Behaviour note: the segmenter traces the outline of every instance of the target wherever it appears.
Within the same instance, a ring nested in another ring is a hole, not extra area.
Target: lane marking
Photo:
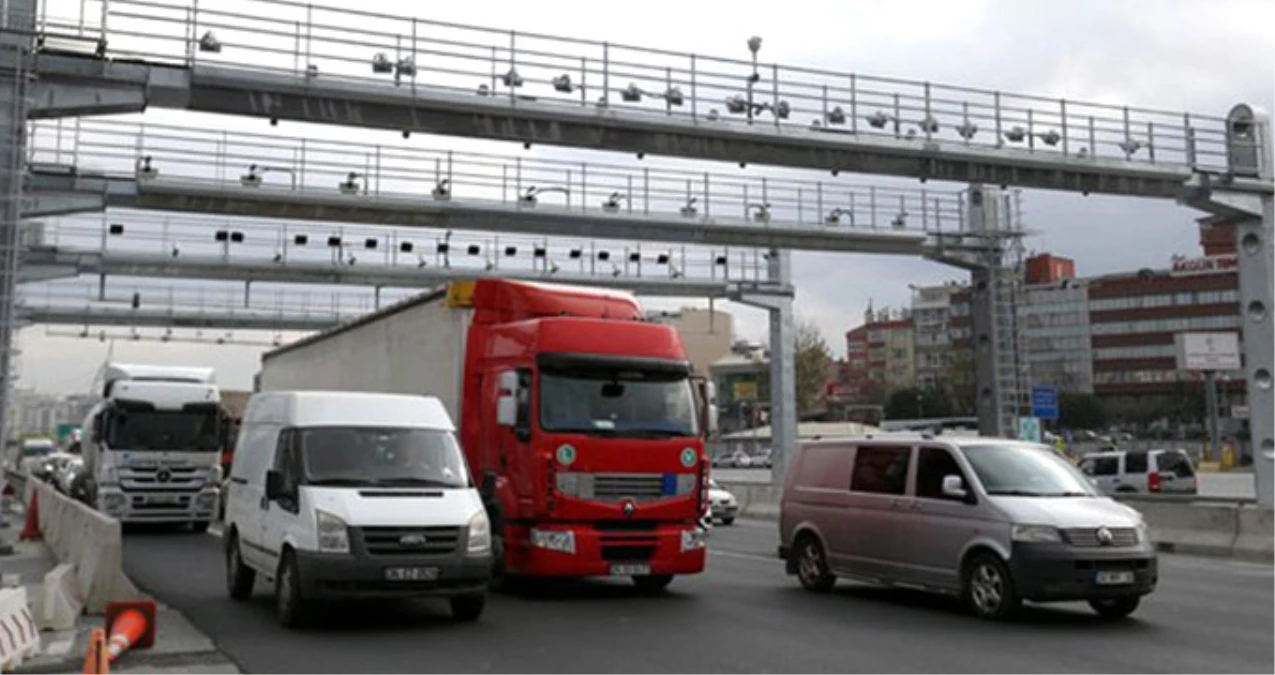
[[[710,548],[708,552],[713,556],[719,556],[771,563],[783,563],[783,561],[776,557],[769,557],[761,555],[728,550],[714,550]]]

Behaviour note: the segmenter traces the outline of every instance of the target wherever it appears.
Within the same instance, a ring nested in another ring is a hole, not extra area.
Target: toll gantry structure
[[[770,311],[777,477],[794,437],[791,249],[923,255],[970,269],[980,425],[985,433],[1002,434],[1015,391],[1013,311],[1006,312],[1005,243],[1019,236],[1000,219],[998,186],[1174,199],[1236,224],[1244,346],[1259,501],[1270,504],[1275,440],[1272,385],[1272,192],[1268,119],[1241,104],[1222,117],[1150,110],[761,63],[761,39],[747,40],[750,58],[729,59],[271,0],[244,0],[231,11],[211,3],[117,0],[37,6],[35,0],[10,0],[3,21],[4,172],[5,215],[0,243],[0,301],[6,307],[0,345],[10,345],[17,266],[17,221],[24,216],[115,206],[487,230],[597,236],[765,248],[767,285],[738,285],[731,296]],[[955,182],[972,185],[955,218],[943,218],[941,204],[921,223],[915,210],[901,209],[885,228],[866,226],[855,205],[823,200],[840,180],[815,181],[813,195],[803,188],[781,208],[769,182],[723,200],[712,177],[686,183],[680,206],[654,199],[645,167],[618,182],[597,184],[585,173],[529,186],[503,161],[502,191],[457,187],[457,173],[436,157],[433,188],[376,195],[386,180],[374,157],[348,166],[337,186],[309,184],[308,145],[288,159],[294,178],[278,188],[229,180],[164,178],[153,154],[135,153],[132,176],[81,171],[79,166],[27,162],[26,121],[136,112],[152,107],[380,129],[407,136],[414,132],[701,160]],[[544,191],[580,197],[551,205],[541,198]]]

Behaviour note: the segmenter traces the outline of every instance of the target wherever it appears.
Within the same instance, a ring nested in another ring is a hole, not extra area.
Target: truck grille
[[[661,474],[634,474],[598,473],[594,475],[593,498],[602,501],[620,501],[627,498],[637,501],[652,501],[664,498],[663,478]]]
[[[455,551],[459,544],[460,534],[460,527],[440,526],[442,527],[373,527],[357,528],[365,549],[371,555],[401,555],[446,554]]]
[[[205,481],[200,468],[191,467],[121,467],[119,471],[121,488],[127,491],[132,490],[197,491],[202,488]]]
[[[1098,539],[1098,528],[1070,528],[1061,530],[1065,541],[1072,546],[1086,548],[1097,548],[1105,545]],[[1107,528],[1112,536],[1111,542],[1104,546],[1117,547],[1129,547],[1137,545],[1137,531],[1133,528]]]

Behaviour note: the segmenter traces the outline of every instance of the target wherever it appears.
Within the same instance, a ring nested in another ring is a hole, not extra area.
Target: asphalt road
[[[494,596],[478,624],[453,624],[441,603],[354,605],[326,609],[313,628],[297,632],[282,629],[273,621],[269,593],[260,583],[253,601],[237,604],[226,598],[218,537],[177,533],[129,533],[125,541],[126,572],[142,587],[184,614],[247,672],[940,672],[1271,672],[1275,670],[1272,566],[1164,555],[1160,588],[1129,621],[1100,621],[1083,603],[1029,607],[1016,624],[993,624],[967,616],[953,600],[841,582],[832,594],[821,596],[802,591],[774,556],[776,534],[772,523],[744,521],[714,530],[709,572],[677,580],[663,597],[641,597],[627,582],[606,580],[560,583],[520,596]]]
[[[1231,473],[1197,473],[1198,491],[1201,496],[1243,499],[1252,499],[1255,495],[1254,474],[1250,471],[1239,471]],[[771,479],[770,469],[752,469],[724,468],[719,467],[712,470],[714,478],[725,483],[769,483]]]

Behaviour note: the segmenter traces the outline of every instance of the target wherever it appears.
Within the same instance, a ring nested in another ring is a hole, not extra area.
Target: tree
[[[890,395],[886,405],[885,415],[887,419],[927,419],[947,417],[952,416],[953,407],[950,397],[942,390],[931,388],[922,389],[916,388],[904,388],[893,391]]]
[[[801,320],[797,328],[794,365],[797,412],[799,416],[812,412],[819,404],[830,376],[833,359],[828,346],[816,325],[809,321]]]
[[[1099,399],[1092,394],[1068,392],[1064,391],[1059,394],[1059,424],[1064,427],[1074,429],[1086,429],[1093,430],[1105,428],[1108,420],[1107,410]]]

